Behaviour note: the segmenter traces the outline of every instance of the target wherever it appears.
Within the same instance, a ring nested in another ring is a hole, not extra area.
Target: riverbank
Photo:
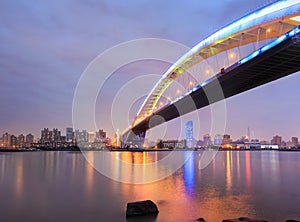
[[[91,151],[97,151],[118,152],[165,152],[176,151],[180,152],[191,151],[237,151],[241,152],[248,151],[255,152],[264,151],[268,151],[289,152],[300,152],[300,149],[202,149],[204,148],[198,149],[162,149],[158,148],[154,149],[148,148],[118,148],[96,149],[92,148],[88,149],[80,149],[79,147],[75,146],[74,147],[60,148],[41,147],[39,148],[2,148],[1,147],[0,152],[23,152],[44,151],[80,151],[84,152]]]

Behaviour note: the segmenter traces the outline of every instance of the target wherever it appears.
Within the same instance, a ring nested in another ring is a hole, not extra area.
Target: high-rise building
[[[198,148],[203,146],[203,141],[202,140],[198,140],[196,144],[196,145]]]
[[[276,136],[275,135],[271,141],[271,144],[274,145],[278,145],[280,148],[282,144],[282,137],[277,135]]]
[[[76,142],[81,142],[79,141],[80,135],[80,131],[79,130],[75,130],[74,133],[74,140],[75,138]]]
[[[61,131],[60,131],[56,128],[54,128],[52,132],[52,142],[60,142],[61,140]]]
[[[44,128],[41,132],[41,137],[40,142],[43,143],[47,143],[60,142],[61,140],[61,132],[56,128],[55,127],[52,131],[47,128]]]
[[[106,137],[106,132],[102,129],[101,128],[98,132],[99,138],[101,140],[105,139]]]
[[[78,131],[80,130],[75,130],[74,134],[75,138],[78,143],[83,142],[88,142],[88,132],[86,130]]]
[[[74,137],[74,135],[73,128],[66,128],[66,141],[69,142],[73,141]]]
[[[41,136],[40,141],[42,143],[48,143],[53,141],[51,141],[52,139],[52,133],[48,128],[44,128],[41,132]]]
[[[230,136],[231,135],[225,134],[224,133],[223,138],[222,144],[231,144],[232,142],[232,140]]]
[[[22,134],[20,134],[17,139],[17,145],[20,147],[24,147],[25,145],[25,136]]]
[[[121,147],[122,145],[121,136],[118,129],[117,130],[115,135],[116,139],[116,147]]]
[[[6,131],[6,133],[4,133],[2,137],[2,141],[3,147],[10,147],[11,146],[10,139],[10,133],[9,135]]]
[[[188,121],[187,123],[186,121],[185,128],[185,135],[186,145],[188,148],[192,148],[194,146],[193,141],[193,121]]]
[[[28,134],[27,136],[26,134],[26,145],[27,147],[31,147],[31,146],[34,141],[34,136],[32,134]]]
[[[95,141],[95,133],[93,131],[89,131],[91,132],[88,132],[88,142],[90,143],[94,143]]]
[[[247,134],[246,139],[247,137],[248,141],[251,141],[251,136],[250,127],[248,127],[247,130]]]
[[[211,138],[209,134],[205,134],[204,136],[203,134],[203,145],[206,146],[212,145],[211,144]]]
[[[10,146],[14,148],[18,146],[18,141],[16,136],[15,135],[11,135],[10,138]]]
[[[291,139],[292,145],[293,147],[297,147],[299,143],[298,142],[298,137],[292,137]]]
[[[218,134],[216,136],[215,134],[214,141],[214,145],[218,146],[222,144],[223,137],[221,136],[223,135]]]

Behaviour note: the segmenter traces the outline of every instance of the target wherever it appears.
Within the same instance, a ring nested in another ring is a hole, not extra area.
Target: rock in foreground
[[[224,222],[242,222],[240,221],[249,222],[267,222],[269,221],[258,219],[253,219],[245,217],[241,217],[237,219],[228,219],[221,221]]]
[[[145,200],[147,201],[142,201],[127,203],[127,207],[126,214],[127,217],[138,216],[142,216],[152,214],[158,214],[159,212],[157,207],[155,203],[154,203],[150,200]]]

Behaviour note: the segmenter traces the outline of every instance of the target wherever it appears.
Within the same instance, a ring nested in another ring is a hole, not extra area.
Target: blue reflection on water
[[[193,194],[194,187],[195,183],[195,164],[194,166],[195,159],[195,155],[194,157],[195,152],[191,152],[188,151],[184,152],[184,162],[185,160],[184,168],[184,173],[183,175],[184,179],[184,183],[186,191],[189,196],[192,196]]]

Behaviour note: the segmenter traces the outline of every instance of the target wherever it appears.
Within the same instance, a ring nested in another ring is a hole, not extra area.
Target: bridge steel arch
[[[131,127],[135,126],[146,118],[152,115],[153,112],[157,103],[166,89],[170,86],[173,81],[187,70],[196,64],[220,53],[234,48],[268,39],[274,39],[289,31],[300,24],[300,0],[282,0],[266,6],[249,14],[221,29],[199,43],[184,55],[166,71],[152,89],[140,108]]]

